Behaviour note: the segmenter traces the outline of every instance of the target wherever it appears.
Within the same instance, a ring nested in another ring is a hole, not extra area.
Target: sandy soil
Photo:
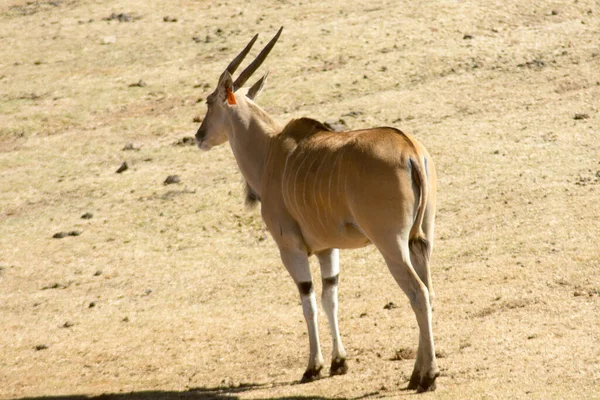
[[[459,399],[600,399],[600,113],[600,5],[594,1],[437,1],[433,2],[211,1],[39,1],[3,0],[0,9],[0,399],[78,398],[82,396],[124,399],[326,399],[400,398],[414,395],[405,389],[412,367],[418,327],[409,305],[374,248],[341,252],[340,326],[350,359],[349,374],[298,386],[308,353],[307,335],[296,288],[279,261],[278,253],[257,212],[244,210],[241,178],[228,145],[204,154],[181,140],[194,134],[205,111],[204,102],[225,66],[255,33],[260,33],[258,49],[283,25],[285,32],[262,69],[272,73],[260,103],[280,123],[299,116],[342,122],[349,128],[393,125],[418,137],[430,150],[439,170],[439,206],[433,267],[436,302],[434,329],[441,371],[437,391],[422,398]],[[323,313],[319,314],[325,356],[331,351],[328,329]],[[169,175],[178,175],[180,183],[163,184]],[[115,173],[124,161],[129,169]]]

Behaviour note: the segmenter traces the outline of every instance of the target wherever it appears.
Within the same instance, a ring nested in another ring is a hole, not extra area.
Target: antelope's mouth
[[[203,151],[208,151],[212,149],[212,146],[206,143],[207,142],[202,142],[204,143],[199,144],[199,148]]]
[[[208,151],[214,146],[212,146],[205,141],[202,141],[196,140],[198,148],[203,151]]]

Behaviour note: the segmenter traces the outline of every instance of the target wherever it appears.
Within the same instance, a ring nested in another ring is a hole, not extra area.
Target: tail
[[[429,244],[423,231],[422,228],[423,221],[428,198],[428,185],[424,162],[410,158],[409,160],[409,164],[411,168],[413,182],[417,186],[419,193],[419,203],[415,219],[409,235],[409,247],[413,255],[423,259],[423,261],[427,264],[429,256]]]

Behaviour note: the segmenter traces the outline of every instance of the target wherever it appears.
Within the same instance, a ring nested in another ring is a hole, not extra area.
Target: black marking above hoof
[[[317,380],[321,378],[321,367],[317,368],[319,369],[307,369],[303,375],[299,383],[302,384],[312,382]]]
[[[330,369],[330,376],[341,375],[343,375],[347,373],[348,369],[348,365],[346,359],[342,359],[338,358],[333,360],[332,361]]]
[[[305,282],[301,282],[297,284],[299,291],[302,296],[304,296],[308,295],[314,291],[313,285],[312,281],[309,281]]]
[[[421,381],[418,388],[417,389],[417,393],[432,392],[436,390],[436,384],[435,379],[439,376],[439,372],[432,375],[428,374],[427,374],[421,378]]]

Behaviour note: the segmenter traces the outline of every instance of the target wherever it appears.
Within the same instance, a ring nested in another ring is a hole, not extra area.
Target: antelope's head
[[[220,76],[217,87],[207,98],[207,112],[195,136],[199,148],[206,151],[227,141],[232,132],[232,119],[237,119],[243,121],[250,121],[248,100],[253,101],[261,91],[266,81],[268,72],[247,90],[240,90],[253,73],[259,68],[277,41],[282,31],[282,26],[277,33],[259,54],[253,62],[244,69],[237,79],[233,80],[232,75],[244,59],[257,39],[258,34],[253,37],[247,45],[234,59]]]

